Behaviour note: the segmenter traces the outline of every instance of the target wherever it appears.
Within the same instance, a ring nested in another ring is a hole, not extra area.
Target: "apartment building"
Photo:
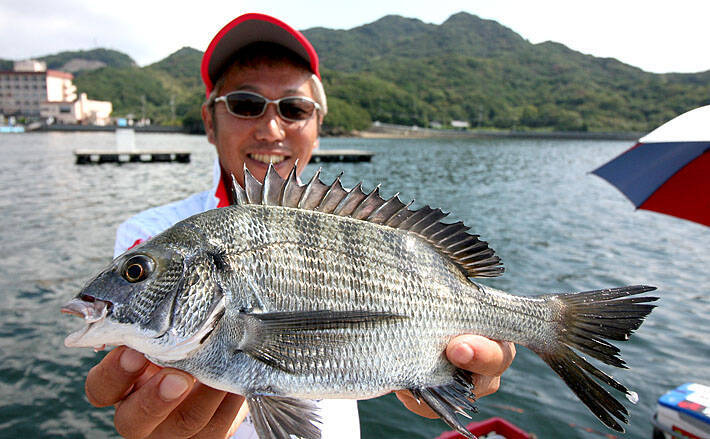
[[[47,69],[45,63],[32,60],[14,62],[13,71],[0,71],[0,113],[9,116],[22,116],[39,119],[53,118],[56,122],[67,123],[90,123],[100,125],[108,124],[112,106],[111,102],[90,100],[84,95],[77,97],[76,88],[72,82],[74,76],[70,73]]]

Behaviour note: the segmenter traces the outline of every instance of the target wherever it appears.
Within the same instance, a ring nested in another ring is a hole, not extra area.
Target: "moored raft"
[[[76,164],[128,163],[142,163],[167,162],[190,163],[190,152],[179,150],[128,150],[124,151],[118,150],[75,150]]]

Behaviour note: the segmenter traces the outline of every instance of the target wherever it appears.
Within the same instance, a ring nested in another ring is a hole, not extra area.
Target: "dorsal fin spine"
[[[261,200],[262,185],[251,173],[248,169],[245,163],[244,168],[244,187],[247,197],[249,204],[260,204]]]
[[[453,251],[452,254],[454,256],[458,256],[459,254],[471,252],[487,247],[487,243],[484,241],[477,240],[471,245],[463,248],[459,250]]]
[[[361,181],[356,186],[349,191],[347,193],[340,201],[336,207],[333,211],[334,214],[341,216],[346,216],[349,214],[346,212],[344,212],[345,207],[348,206],[352,199],[358,196],[358,192],[363,195],[365,195],[361,188]]]
[[[290,207],[296,207],[298,201],[297,199],[295,204],[290,196],[287,200],[287,195],[291,196],[290,195],[296,191],[303,187],[303,186],[299,184],[296,176],[297,160],[296,163],[289,174],[280,196],[280,205]]]
[[[342,171],[335,179],[331,185],[330,185],[318,204],[314,210],[322,210],[326,202],[335,191],[342,191],[344,190],[342,186],[340,179],[343,174]]]
[[[396,228],[395,224],[394,226],[394,221],[401,212],[408,210],[410,205],[411,206],[414,202],[414,198],[408,203],[406,204],[401,208],[394,214],[389,218],[385,225]]]
[[[441,230],[429,237],[434,240],[444,239],[448,237],[450,233],[458,232],[466,227],[461,221],[457,221],[459,222],[449,224]],[[439,235],[443,235],[440,239]]]
[[[464,264],[464,265],[486,259],[493,256],[494,254],[491,249],[487,249],[480,252],[471,254],[458,259]]]
[[[268,205],[268,197],[271,191],[272,181],[272,176],[275,171],[272,163],[269,163],[264,179],[263,183],[261,187],[261,205]]]
[[[411,230],[414,225],[430,214],[433,210],[427,205],[415,211],[401,222],[398,227],[402,229]]]
[[[399,197],[399,192],[398,192],[382,204],[371,213],[366,220],[371,222],[375,218],[383,211],[389,207],[396,202],[398,202],[403,205],[403,203],[399,200],[398,195]],[[384,218],[380,221],[378,223],[382,224],[386,222],[391,216]]]
[[[501,259],[496,256],[493,256],[486,259],[479,261],[472,262],[467,264],[464,264],[465,267],[470,268],[474,268],[474,267],[487,265],[491,262],[497,262]]]
[[[239,184],[233,174],[230,174],[232,183],[232,192],[234,201],[238,205],[243,205],[248,204],[248,200],[247,195],[243,188]]]
[[[308,197],[309,194],[312,190],[312,188],[315,183],[319,178],[320,173],[322,168],[319,168],[313,176],[307,185],[300,198],[297,206],[298,208],[302,208],[304,202]]]
[[[369,207],[368,205],[371,201],[377,197],[379,197],[379,193],[380,185],[378,184],[356,207],[351,215],[356,218],[361,219],[361,212],[362,212]],[[368,216],[369,218],[369,213]]]
[[[343,183],[339,180],[343,175],[342,171],[335,179],[325,192],[319,202],[315,209],[327,213],[331,213],[335,210],[345,197],[341,196],[338,200],[338,193],[347,195],[348,191],[343,188]],[[336,204],[332,206],[332,200],[336,199]]]
[[[456,246],[454,245],[459,245],[471,236],[473,236],[466,233],[466,229],[462,229],[443,239],[439,243],[440,245],[445,246],[450,248]]]
[[[426,236],[425,231],[427,229],[433,225],[438,223],[442,219],[448,215],[444,213],[439,209],[435,209],[411,227],[410,230],[414,231],[425,236]]]

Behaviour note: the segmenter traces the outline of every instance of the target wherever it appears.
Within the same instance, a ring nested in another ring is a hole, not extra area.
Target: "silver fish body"
[[[457,334],[474,333],[527,346],[547,361],[603,423],[621,430],[616,418],[625,422],[627,411],[597,381],[633,396],[632,392],[575,354],[570,346],[611,365],[624,367],[618,349],[603,339],[625,340],[651,310],[653,297],[626,297],[654,289],[640,286],[565,295],[515,296],[472,282],[469,277],[489,277],[501,274],[500,261],[479,237],[467,234],[464,225],[441,223],[444,213],[427,207],[413,212],[396,198],[384,200],[377,194],[343,190],[338,181],[328,187],[315,178],[307,185],[296,184],[294,174],[284,181],[270,168],[263,186],[247,174],[246,188],[233,194],[239,204],[193,216],[120,256],[63,310],[87,317],[88,328],[67,337],[67,346],[129,345],[141,351],[158,364],[183,369],[212,387],[246,395],[260,437],[319,437],[312,406],[301,399],[342,398],[369,398],[400,389],[409,389],[463,434],[465,429],[454,415],[472,409],[473,388],[471,375],[447,362],[444,352],[447,344]]]

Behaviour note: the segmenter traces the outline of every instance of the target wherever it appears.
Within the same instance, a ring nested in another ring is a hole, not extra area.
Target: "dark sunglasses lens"
[[[230,111],[237,115],[245,117],[258,117],[263,113],[266,103],[266,101],[262,97],[246,93],[235,93],[227,95],[226,102]]]
[[[279,104],[279,109],[281,116],[287,119],[296,121],[305,120],[311,117],[312,114],[315,109],[314,103],[301,98],[289,98],[282,100]]]

